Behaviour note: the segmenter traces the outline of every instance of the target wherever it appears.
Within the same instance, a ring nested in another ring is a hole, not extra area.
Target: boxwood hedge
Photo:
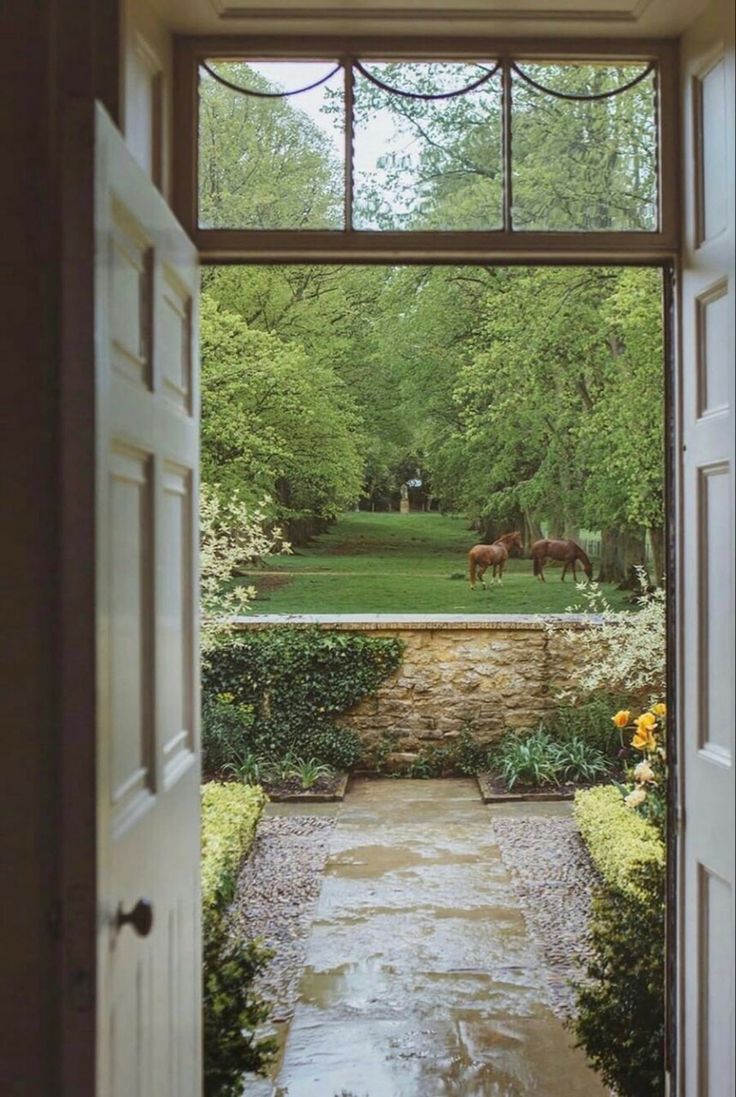
[[[242,942],[230,932],[226,911],[233,898],[240,864],[250,850],[266,799],[259,787],[211,782],[203,785],[202,793],[203,994],[204,1090],[206,1097],[238,1097],[242,1092],[242,1076],[245,1071],[262,1071],[275,1050],[273,1040],[256,1037],[255,1030],[267,1017],[267,1008],[253,989],[253,980],[271,956],[258,942]]]
[[[625,804],[617,787],[605,786],[576,793],[575,819],[602,881],[594,898],[590,932],[590,957],[586,966],[586,977],[576,986],[577,1008],[573,1026],[577,1039],[604,1080],[621,1097],[660,1097],[664,1094],[665,924],[665,850],[658,830]]]

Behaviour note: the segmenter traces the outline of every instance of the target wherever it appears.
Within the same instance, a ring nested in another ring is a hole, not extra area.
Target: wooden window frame
[[[174,41],[174,131],[172,207],[197,247],[203,263],[367,263],[436,264],[483,263],[530,264],[595,263],[649,265],[674,261],[679,248],[678,44],[669,40],[609,40],[604,43],[566,39],[501,39],[486,37],[449,38],[435,43],[426,38],[358,36],[283,36],[177,36]],[[321,230],[285,229],[274,230],[201,228],[198,223],[198,67],[204,59],[295,60],[345,60],[356,56],[366,60],[441,61],[468,61],[486,57],[496,60],[654,62],[658,69],[657,122],[659,141],[659,214],[657,231],[582,232],[509,230],[471,231],[387,231],[346,228]]]

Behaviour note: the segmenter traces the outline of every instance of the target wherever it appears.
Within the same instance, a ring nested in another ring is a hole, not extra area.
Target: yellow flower
[[[642,788],[637,788],[628,795],[626,796],[624,801],[627,806],[631,807],[635,807],[644,802],[647,795],[646,791]]]
[[[646,783],[655,781],[655,775],[648,761],[644,760],[638,764],[634,769],[634,777],[637,782]]]
[[[661,702],[652,706],[650,711],[657,717],[665,717],[667,713],[667,707],[665,703]]]
[[[625,727],[629,723],[631,716],[630,710],[620,710],[612,717],[612,721],[616,727],[621,728]]]
[[[646,751],[652,751],[656,749],[656,739],[651,726],[643,725],[638,728],[632,740],[632,747],[639,750]]]
[[[634,721],[637,730],[632,741],[632,746],[636,749],[651,751],[655,750],[657,745],[654,730],[657,725],[655,714],[647,712],[641,715]]]

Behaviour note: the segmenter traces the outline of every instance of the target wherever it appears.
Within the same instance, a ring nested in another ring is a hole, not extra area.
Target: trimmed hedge
[[[575,795],[574,817],[594,864],[604,879],[611,887],[635,897],[639,892],[639,880],[641,866],[650,865],[663,870],[665,862],[665,848],[659,833],[647,820],[625,804],[621,792],[614,786],[606,785],[579,792]]]
[[[665,961],[665,851],[660,835],[654,826],[624,804],[620,790],[607,786],[576,793],[574,818],[603,881],[594,898],[590,928],[590,958],[586,965],[586,979],[576,985],[577,1009],[572,1025],[579,1043],[605,1082],[621,1097],[663,1097],[665,1089],[664,1061]]]
[[[245,1071],[263,1072],[275,1050],[275,1040],[257,1038],[256,1029],[268,1018],[268,1008],[252,988],[253,981],[272,955],[257,942],[242,942],[231,934],[226,911],[233,898],[240,864],[250,850],[266,798],[260,787],[210,782],[202,787],[203,1000],[204,1090],[206,1097],[239,1097],[242,1093],[242,1076]]]
[[[246,786],[232,782],[228,783],[208,782],[202,786],[201,794],[202,814],[202,856],[201,860],[202,902],[205,923],[210,914],[224,909],[233,899],[239,866],[252,847],[257,826],[267,799],[260,786]]]

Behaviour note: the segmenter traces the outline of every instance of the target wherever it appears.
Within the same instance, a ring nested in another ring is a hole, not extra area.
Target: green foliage
[[[256,1037],[255,1030],[267,1017],[268,1009],[252,988],[253,980],[272,955],[257,942],[241,942],[230,932],[226,908],[233,899],[239,865],[251,848],[257,824],[265,803],[265,796],[260,788],[206,783],[202,790],[203,989],[204,1091],[207,1097],[239,1097],[242,1088],[241,1079],[245,1071],[263,1071],[275,1051],[275,1041]]]
[[[203,72],[200,81],[200,155],[199,190],[200,224],[209,227],[296,228],[339,228],[342,212],[340,167],[327,139],[311,119],[287,99],[250,97],[228,90]],[[262,91],[273,90],[273,85],[244,62],[216,62],[217,73],[236,84]]]
[[[227,775],[231,775],[244,784],[257,786],[268,780],[270,773],[269,764],[251,751],[245,751],[242,755],[235,755],[235,760],[227,763],[223,766],[221,772]]]
[[[423,780],[441,777],[449,762],[447,747],[439,746],[432,746],[426,748],[419,753],[417,757],[408,767],[406,771],[406,776],[412,779],[419,779]]]
[[[658,831],[638,813],[626,806],[619,790],[615,786],[607,785],[576,793],[574,811],[576,822],[596,867],[608,884],[617,891],[636,897],[638,893],[637,866],[648,863],[663,870],[665,854],[664,844]]]
[[[662,328],[660,271],[641,269],[344,268],[269,266],[204,271],[203,346],[203,466],[205,480],[256,502],[267,493],[290,534],[311,532],[362,496],[380,507],[388,505],[409,469],[420,468],[425,487],[447,507],[479,519],[484,530],[523,521],[527,539],[539,536],[544,522],[554,536],[584,527],[607,530],[607,544],[621,543],[620,578],[647,528],[661,536],[663,505]],[[596,102],[555,101],[514,78],[514,222],[519,228],[650,229],[656,208],[655,113],[651,78],[620,96]],[[496,80],[474,93],[438,103],[390,96],[359,79],[358,124],[380,117],[393,134],[374,172],[356,186],[358,224],[488,229],[498,222],[502,184],[500,99]],[[201,83],[200,219],[204,225],[339,227],[342,214],[340,164],[322,127],[300,109],[298,99],[255,99],[228,91],[204,74]],[[610,90],[630,79],[639,65],[526,64],[543,82],[563,91]],[[468,75],[466,66],[392,63],[377,68],[404,88],[457,87]],[[233,81],[263,90],[273,85],[243,62],[217,62],[217,69]],[[333,125],[331,91],[324,90],[325,126]]]
[[[557,758],[557,745],[542,729],[534,732],[511,732],[504,737],[493,752],[492,769],[500,776],[507,788],[511,790],[518,784],[540,787],[559,784],[561,774]]]
[[[561,702],[543,722],[544,729],[555,739],[563,741],[578,737],[599,750],[609,759],[615,758],[622,747],[621,733],[612,723],[611,715],[620,709],[628,707],[628,698],[623,694],[596,693],[576,703]]]
[[[606,787],[576,794],[575,816],[592,857],[604,880],[594,899],[590,932],[590,958],[586,966],[586,978],[576,985],[577,1014],[572,1025],[580,1045],[607,1085],[624,1097],[660,1097],[664,1092],[664,944],[665,938],[664,847],[656,830],[632,810],[626,808],[617,789]]]
[[[335,723],[338,717],[375,692],[382,681],[399,667],[404,647],[400,640],[312,629],[283,627],[242,633],[238,640],[215,651],[204,670],[204,697],[230,697],[229,704],[252,715],[252,722],[233,731],[234,757],[228,755],[226,745],[218,756],[224,764],[236,760],[245,748],[259,757],[274,760],[291,754],[339,769],[353,768],[361,754],[358,734]]]
[[[610,772],[610,762],[606,755],[582,736],[574,735],[558,744],[557,760],[563,780],[569,782],[592,782],[604,776]]]
[[[487,767],[489,745],[479,743],[473,736],[471,728],[466,725],[461,731],[459,736],[450,749],[450,759],[453,767],[456,771],[464,776],[473,776]]]
[[[212,912],[222,910],[232,901],[239,865],[250,850],[266,798],[261,788],[228,783],[208,782],[202,786],[201,800],[202,806],[202,897],[205,925]]]
[[[554,786],[564,782],[591,782],[604,776],[610,771],[611,763],[603,752],[581,735],[573,734],[561,739],[555,739],[543,726],[533,732],[523,731],[508,732],[492,750],[490,754],[491,770],[501,778],[508,789],[512,790],[516,784],[537,787]]]
[[[313,758],[306,759],[300,758],[295,758],[291,764],[290,771],[290,775],[296,777],[300,782],[302,790],[309,790],[314,786],[319,778],[333,776],[334,770],[329,766],[318,762]]]
[[[253,990],[252,985],[256,976],[265,966],[272,954],[255,941],[241,942],[231,934],[225,916],[219,913],[209,921],[203,944],[204,979],[203,986],[203,1007],[204,1089],[205,1097],[239,1097],[242,1093],[242,1076],[246,1071],[264,1073],[277,1049],[276,1039],[257,1037],[254,1030],[268,1018],[268,1007]]]
[[[248,752],[248,747],[251,742],[254,719],[252,706],[235,703],[232,694],[218,694],[204,690],[202,698],[202,738],[203,768],[205,775],[210,776],[224,771],[227,764],[235,763]]]
[[[309,360],[300,345],[283,343],[277,336],[249,328],[239,316],[230,312],[203,293],[201,315],[202,389],[202,476],[225,499],[246,495],[254,503],[266,496],[273,500],[274,518],[286,524],[302,519],[328,519],[357,498],[361,490],[362,472],[355,415],[347,388],[331,369]]]

